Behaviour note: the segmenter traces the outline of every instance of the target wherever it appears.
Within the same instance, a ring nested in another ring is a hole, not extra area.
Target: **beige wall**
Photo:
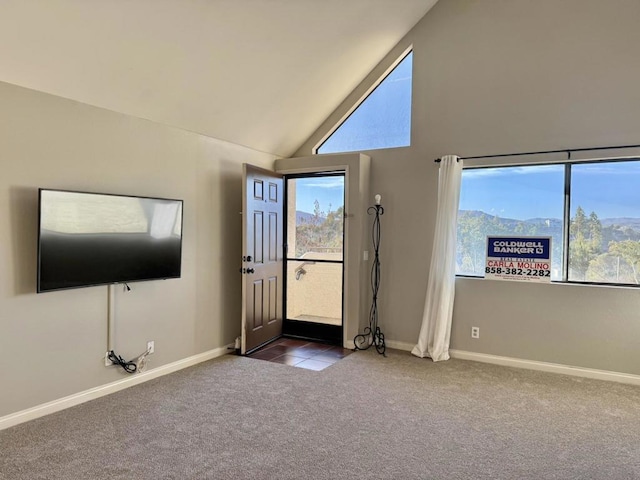
[[[312,260],[308,262],[300,261],[287,261],[287,290],[286,319],[295,319],[302,315],[320,317],[324,317],[333,324],[342,325],[343,307],[343,265],[341,264],[315,262]],[[342,259],[340,254],[310,255],[310,257],[337,260]],[[298,277],[296,273],[299,267],[306,272]]]
[[[637,60],[640,37],[636,22],[640,15],[640,2],[629,0],[440,0],[433,8],[296,154],[308,156],[317,142],[401,52],[413,43],[414,51],[412,147],[371,151],[371,191],[382,194],[386,214],[382,217],[380,323],[388,340],[415,344],[420,329],[435,220],[438,168],[432,159],[448,153],[466,156],[513,152],[640,143],[640,64]],[[455,349],[629,373],[640,374],[640,293],[637,289],[563,285],[534,285],[458,278],[451,346]],[[481,327],[481,339],[470,339],[470,326]]]
[[[37,187],[42,187],[163,197],[184,199],[184,235],[182,279],[134,283],[129,293],[116,289],[116,352],[129,359],[145,350],[147,340],[155,340],[156,353],[150,359],[149,369],[231,343],[240,332],[240,278],[237,271],[241,256],[241,185],[242,161],[271,168],[274,157],[242,147],[0,82],[0,365],[0,417],[122,378],[120,369],[104,367],[103,355],[106,349],[107,286],[35,294],[37,217]]]

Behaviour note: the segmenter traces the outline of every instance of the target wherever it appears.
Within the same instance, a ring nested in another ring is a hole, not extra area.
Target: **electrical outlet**
[[[148,341],[147,344],[147,351],[151,354],[153,354],[155,352],[155,348],[154,341]]]
[[[105,362],[105,366],[108,367],[114,365],[112,361],[109,358],[109,352],[106,352],[104,358]]]
[[[471,327],[471,337],[475,339],[479,339],[480,334],[479,333],[479,327]]]

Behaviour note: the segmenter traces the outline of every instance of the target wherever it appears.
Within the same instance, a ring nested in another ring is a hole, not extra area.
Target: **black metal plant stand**
[[[373,345],[378,353],[386,356],[385,352],[386,348],[385,344],[384,335],[378,325],[378,311],[377,300],[380,282],[380,265],[379,256],[380,234],[380,216],[384,214],[384,209],[379,203],[380,196],[376,196],[376,204],[368,208],[367,213],[375,216],[372,229],[372,237],[374,252],[374,258],[371,271],[372,303],[369,318],[369,326],[365,327],[364,333],[356,335],[354,338],[355,350],[366,350]]]

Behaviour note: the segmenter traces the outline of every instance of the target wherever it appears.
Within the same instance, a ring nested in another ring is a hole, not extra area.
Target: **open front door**
[[[244,163],[243,168],[243,256],[242,261],[243,291],[241,353],[245,354],[282,334],[283,303],[283,222],[284,186],[283,175]]]

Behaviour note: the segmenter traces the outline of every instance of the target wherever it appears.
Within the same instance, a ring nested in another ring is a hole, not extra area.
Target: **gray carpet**
[[[227,356],[31,422],[0,432],[0,480],[71,479],[421,479],[640,479],[640,388],[631,386],[457,360],[436,363],[391,350],[386,359],[371,351],[355,353],[319,373],[255,359]]]

